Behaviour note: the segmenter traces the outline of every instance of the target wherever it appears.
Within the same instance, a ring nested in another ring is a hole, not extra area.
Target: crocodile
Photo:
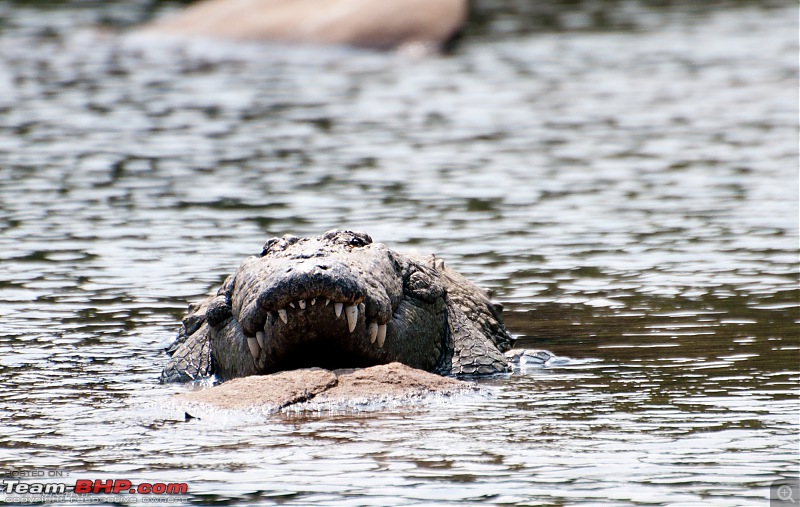
[[[441,375],[484,375],[510,371],[509,358],[504,353],[510,350],[513,340],[501,321],[502,306],[491,302],[486,292],[452,269],[434,255],[402,254],[374,241],[367,233],[332,229],[319,236],[302,238],[290,235],[268,239],[259,254],[244,259],[234,274],[227,277],[218,290],[199,303],[191,304],[177,337],[168,350],[171,356],[161,375],[162,382],[188,381],[213,375],[220,380],[312,367],[334,369],[367,367],[395,362]]]

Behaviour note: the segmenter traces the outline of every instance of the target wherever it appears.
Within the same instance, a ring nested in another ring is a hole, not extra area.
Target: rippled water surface
[[[667,10],[647,19],[647,30],[582,30],[467,37],[454,55],[421,60],[349,50],[199,43],[174,45],[99,31],[103,10],[65,5],[44,10],[0,1],[0,437],[0,470],[67,470],[75,478],[125,478],[135,481],[188,482],[190,502],[302,505],[766,505],[771,481],[798,474],[798,288],[797,7],[721,9],[696,15]],[[432,251],[477,282],[493,289],[520,344],[592,361],[481,380],[481,394],[359,412],[291,414],[269,418],[222,415],[185,422],[166,408],[169,397],[187,387],[158,384],[157,377],[187,302],[202,297],[273,234],[313,235],[333,227],[359,229],[399,250]]]

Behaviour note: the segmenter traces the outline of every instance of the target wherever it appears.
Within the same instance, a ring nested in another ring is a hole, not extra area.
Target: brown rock
[[[336,385],[337,377],[333,372],[319,368],[310,368],[283,372],[262,376],[251,376],[233,379],[220,385],[175,396],[180,401],[205,404],[224,409],[237,409],[256,407],[269,411],[274,411],[290,405],[306,401]]]
[[[320,402],[365,399],[398,398],[416,397],[432,394],[449,394],[462,390],[469,389],[473,384],[448,377],[444,377],[398,363],[392,363],[363,369],[334,370],[338,381],[336,385],[317,396],[314,401]]]
[[[266,40],[299,43],[340,44],[387,50],[411,44],[426,45],[438,49],[452,38],[465,21],[467,10],[467,0],[202,0],[189,6],[175,15],[146,26],[143,31],[171,35],[200,36],[239,40]]]
[[[302,408],[305,402],[313,402],[316,409],[321,405],[337,406],[355,403],[397,401],[419,398],[433,394],[448,395],[476,389],[474,384],[408,367],[399,362],[367,368],[329,371],[319,368],[302,369],[261,376],[250,376],[231,380],[217,386],[176,396],[177,401],[195,405],[200,404],[222,409],[256,409],[263,412],[275,412],[287,407]]]

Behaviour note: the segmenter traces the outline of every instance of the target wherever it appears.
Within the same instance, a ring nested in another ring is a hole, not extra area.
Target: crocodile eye
[[[344,230],[333,230],[326,232],[323,236],[324,238],[329,240],[336,244],[353,247],[362,247],[371,244],[373,241],[371,237],[366,233]]]
[[[297,242],[301,238],[288,234],[280,238],[274,237],[267,240],[262,248],[261,257],[262,257],[270,253],[276,252],[284,250],[288,247]]]
[[[369,235],[365,233],[355,232],[351,232],[351,236],[348,242],[349,245],[355,247],[362,247],[368,245],[372,243],[372,239]]]
[[[442,286],[426,272],[422,270],[418,270],[411,273],[404,282],[404,292],[409,296],[431,303],[443,297],[445,292]]]
[[[260,255],[262,257],[269,253],[276,245],[280,240],[280,239],[276,237],[272,237],[266,241],[262,248],[262,251]]]

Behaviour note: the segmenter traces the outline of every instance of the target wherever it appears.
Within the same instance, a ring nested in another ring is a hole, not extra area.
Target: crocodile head
[[[306,367],[342,368],[361,367],[397,362],[437,373],[492,373],[507,368],[502,353],[511,342],[501,323],[498,307],[490,303],[484,292],[431,256],[400,255],[360,232],[333,230],[316,237],[304,238],[289,236],[267,240],[260,255],[246,258],[215,294],[191,309],[173,349],[173,357],[161,376],[165,381],[192,378],[213,372],[222,379]]]

